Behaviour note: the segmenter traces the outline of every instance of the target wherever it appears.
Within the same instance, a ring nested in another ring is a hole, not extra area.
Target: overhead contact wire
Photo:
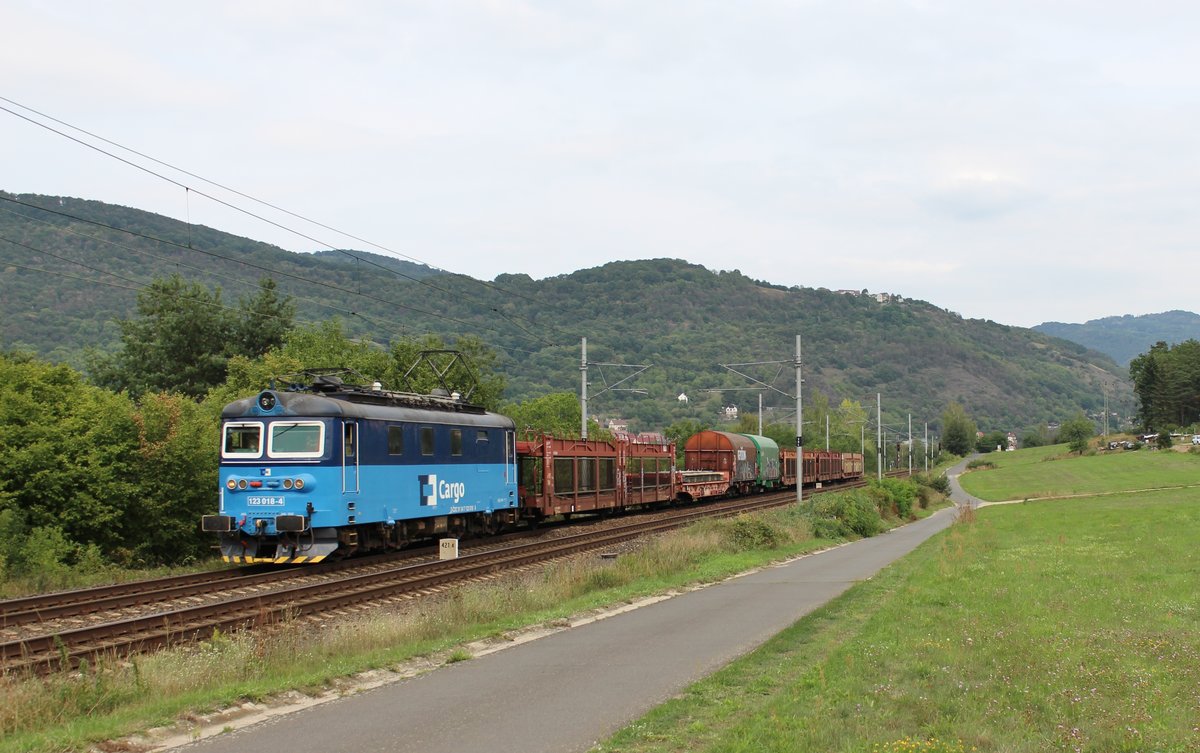
[[[399,252],[377,243],[331,226],[263,200],[136,150],[15,101],[6,97],[0,96],[0,100],[34,113],[41,117],[138,156],[142,158],[171,169],[282,213],[366,244],[393,255],[447,274],[458,274],[428,263],[415,257]],[[461,275],[489,289],[508,295],[518,297],[531,302],[536,302],[533,298],[500,287],[485,281]],[[29,122],[64,136],[90,148],[97,149],[94,146],[51,128],[45,125],[6,108],[0,108]],[[311,238],[289,228],[279,227],[343,253],[355,258],[359,258],[342,249],[338,249]],[[146,171],[176,185],[182,185],[177,182],[146,169]],[[145,168],[125,160],[121,160],[127,164],[145,170]],[[395,270],[384,270],[393,272],[409,279],[418,280],[399,273]],[[121,159],[102,150],[96,150],[120,160]],[[271,222],[250,213],[246,213],[264,221]],[[429,285],[443,292],[449,292],[435,286]],[[243,211],[235,207],[230,207]]]

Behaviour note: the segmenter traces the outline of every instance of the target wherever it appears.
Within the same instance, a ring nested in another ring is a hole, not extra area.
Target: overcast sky
[[[486,279],[508,271],[548,277],[617,260],[674,257],[780,284],[894,292],[975,317],[1022,325],[1200,307],[1200,43],[1200,4],[1188,2],[922,2],[645,2],[529,2],[506,0],[351,3],[243,0],[187,3],[2,0],[0,9],[0,96],[230,187],[432,265]],[[271,219],[317,239],[318,243],[251,219],[0,110],[0,190],[71,196],[133,206],[304,251],[324,247],[378,249],[271,211]],[[189,186],[256,212],[268,211],[204,183],[122,153]]]

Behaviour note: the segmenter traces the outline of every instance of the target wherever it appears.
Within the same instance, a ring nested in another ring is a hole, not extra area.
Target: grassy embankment
[[[695,686],[600,746],[602,751],[872,751],[1200,751],[1200,603],[1194,586],[1200,569],[1200,489],[1187,488],[1200,474],[1200,457],[1146,452],[1043,461],[1064,452],[1062,447],[1007,453],[996,458],[998,469],[967,474],[965,485],[976,494],[1006,498],[1167,486],[1175,489],[989,507],[969,515],[876,578],[858,586],[744,658]]]
[[[82,673],[57,675],[45,680],[0,675],[0,753],[81,750],[94,743],[175,721],[190,714],[227,707],[245,700],[267,699],[286,690],[321,691],[365,670],[395,667],[419,655],[436,664],[470,658],[463,644],[612,604],[722,578],[769,562],[827,546],[837,536],[879,532],[897,523],[896,507],[924,515],[913,486],[887,481],[890,492],[909,494],[899,501],[886,492],[818,496],[813,509],[793,506],[765,514],[705,522],[660,538],[614,561],[579,557],[541,572],[457,589],[445,598],[395,613],[327,623],[317,630],[305,620],[248,636],[217,636],[203,645],[85,669]]]
[[[1137,451],[1117,451],[1081,456],[1069,456],[1065,444],[1008,453],[990,453],[981,459],[996,465],[996,472],[973,472],[965,474],[960,480],[966,491],[985,500],[1004,501],[1168,488],[1200,483],[1200,476],[1194,472],[1200,465],[1200,457],[1190,453],[1144,449]]]

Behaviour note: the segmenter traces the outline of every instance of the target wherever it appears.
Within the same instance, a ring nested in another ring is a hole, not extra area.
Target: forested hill
[[[155,278],[177,273],[190,280],[223,288],[226,303],[236,304],[240,297],[253,295],[260,277],[272,277],[287,292],[327,304],[300,305],[311,319],[354,310],[353,291],[377,291],[396,281],[406,282],[438,274],[427,266],[369,253],[325,250],[312,254],[295,254],[274,246],[132,208],[73,198],[0,193],[0,315],[0,347],[28,349],[48,358],[81,366],[84,348],[108,349],[115,345],[119,336],[116,319],[129,316],[135,310],[137,289]]]
[[[1109,355],[1120,364],[1126,365],[1135,357],[1146,352],[1156,343],[1161,341],[1173,345],[1192,339],[1200,339],[1200,315],[1189,311],[1173,310],[1164,313],[1138,316],[1130,315],[1108,317],[1089,321],[1083,324],[1072,324],[1057,322],[1048,322],[1033,327],[1040,332],[1069,340]]]
[[[751,385],[719,364],[787,362],[737,368],[794,395],[794,336],[802,334],[806,402],[820,392],[837,405],[844,397],[873,407],[876,392],[882,392],[886,420],[894,424],[911,411],[915,425],[935,421],[950,400],[960,401],[984,429],[1020,429],[1038,422],[1063,419],[1080,408],[1098,412],[1106,388],[1114,405],[1132,407],[1124,370],[1103,354],[1030,330],[963,318],[922,301],[886,301],[810,288],[786,288],[676,260],[618,262],[544,280],[509,274],[487,283],[359,251],[300,254],[128,208],[75,199],[0,193],[0,279],[1,347],[30,349],[45,357],[81,365],[85,347],[112,348],[119,334],[114,320],[133,312],[137,287],[172,273],[222,288],[227,303],[252,294],[260,277],[270,276],[295,299],[300,323],[340,317],[349,333],[384,343],[393,338],[433,333],[449,337],[474,335],[498,350],[498,366],[508,378],[508,398],[516,400],[579,387],[580,337],[587,337],[589,362],[651,365],[649,371],[621,386],[644,390],[646,394],[602,390],[631,372],[610,365],[590,368],[591,413],[631,418],[639,429],[659,429],[680,418],[711,420],[720,405],[737,404],[743,412],[757,408],[757,393],[737,390]],[[795,405],[784,396],[767,391],[764,404],[782,416]]]

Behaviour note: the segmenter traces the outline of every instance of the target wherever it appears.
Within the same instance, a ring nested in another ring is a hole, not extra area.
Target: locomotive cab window
[[[263,425],[259,423],[227,423],[224,428],[224,437],[222,447],[222,457],[233,459],[249,459],[262,457],[262,435]]]
[[[404,451],[404,439],[402,426],[388,426],[388,455],[402,455]]]
[[[463,438],[461,429],[450,429],[450,440],[451,456],[463,456]]]
[[[485,444],[489,442],[489,438],[487,430],[477,430],[476,435],[476,440],[477,444]]]
[[[268,439],[268,453],[271,457],[287,459],[318,458],[323,455],[325,426],[322,422],[312,421],[280,422],[271,423]]]
[[[434,453],[434,428],[429,426],[422,426],[420,429],[420,436],[421,454],[425,456],[432,456]]]
[[[356,437],[355,424],[351,423],[345,423],[343,427],[344,440],[343,442],[344,458],[351,458],[355,457],[356,450],[355,435]]]

